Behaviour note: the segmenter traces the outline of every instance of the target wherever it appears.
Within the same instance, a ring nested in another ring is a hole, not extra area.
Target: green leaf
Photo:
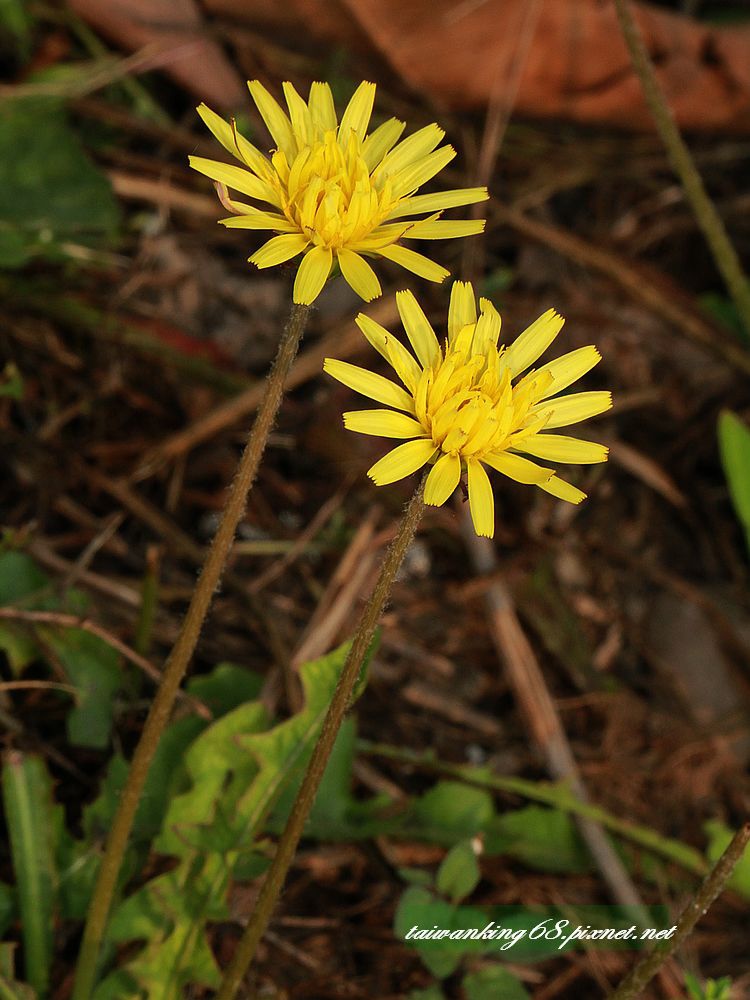
[[[713,865],[720,857],[729,845],[736,832],[719,820],[711,819],[706,822],[703,827],[709,839],[706,854],[708,861]],[[736,866],[727,885],[739,893],[747,899],[750,899],[750,850],[746,849]]]
[[[688,992],[689,1000],[730,1000],[732,993],[732,981],[730,977],[723,977],[719,980],[707,979],[702,985],[697,977],[685,971],[685,984]]]
[[[571,873],[585,873],[591,869],[590,858],[569,815],[557,810],[534,805],[530,805],[523,808],[496,816],[486,825],[484,850],[487,855],[508,855],[537,870],[548,872]]]
[[[17,678],[27,667],[39,657],[40,653],[38,645],[22,626],[8,621],[0,621],[0,648],[6,655],[11,672]]]
[[[466,951],[466,942],[421,940],[406,937],[416,929],[433,928],[436,924],[439,929],[453,929],[457,908],[445,901],[437,898],[427,889],[411,885],[403,894],[399,902],[394,919],[394,933],[416,950],[425,966],[438,978],[445,978],[455,971]]]
[[[19,50],[19,54],[22,60],[26,61],[30,53],[31,29],[33,24],[31,14],[24,0],[0,0],[0,37],[4,33],[12,36]]]
[[[466,1000],[514,1000],[530,1000],[530,995],[524,987],[520,980],[500,964],[495,964],[467,974],[462,982]]]
[[[744,529],[747,547],[750,554],[750,429],[742,422],[738,416],[730,411],[724,411],[719,415],[718,434],[721,460],[735,511]]]
[[[11,923],[14,917],[16,907],[15,902],[15,894],[12,887],[6,883],[0,881],[0,936],[3,935]]]
[[[220,663],[214,667],[210,674],[193,677],[187,684],[188,693],[202,700],[208,707],[215,718],[219,718],[238,706],[257,698],[260,694],[264,679],[257,673],[232,663]]]
[[[20,372],[17,366],[14,362],[7,362],[3,371],[0,377],[0,398],[4,397],[19,400],[23,398],[24,390],[24,382]]]
[[[51,782],[42,759],[12,751],[5,756],[2,775],[3,798],[14,872],[18,889],[18,902],[22,927],[26,979],[41,997],[47,994],[50,982],[54,921],[54,891],[55,877],[54,852],[51,840],[53,805],[51,795]]]
[[[101,749],[108,747],[111,729],[114,698],[121,685],[121,673],[118,653],[99,637],[81,629],[71,628],[62,631],[44,628],[45,636],[50,647],[54,650],[65,669],[70,681],[78,690],[78,702],[69,712],[67,718],[67,732],[70,743],[77,746]]]
[[[258,701],[241,705],[210,725],[192,742],[184,755],[184,786],[171,799],[155,849],[180,859],[172,870],[148,882],[115,909],[109,931],[111,941],[143,941],[145,945],[121,968],[102,983],[95,1000],[109,1000],[128,976],[150,1000],[181,1000],[186,985],[216,986],[219,976],[206,936],[206,922],[227,919],[227,889],[238,872],[254,874],[267,864],[255,846],[283,789],[299,778],[310,754],[348,652],[348,644],[300,669],[306,704],[298,714],[269,730],[265,711]]]
[[[492,797],[489,792],[456,781],[440,781],[413,804],[411,808],[403,818],[399,829],[404,835],[417,836],[431,842],[448,846],[482,831],[495,814]]]
[[[0,266],[16,267],[35,256],[58,257],[68,241],[95,246],[113,237],[119,218],[119,208],[107,178],[88,158],[67,121],[63,105],[53,100],[28,100],[7,101],[0,111],[0,161],[4,166],[3,183],[0,187]]]
[[[469,896],[475,889],[481,877],[477,856],[471,840],[464,840],[455,845],[444,858],[438,870],[436,882],[436,887],[439,893],[449,898],[452,902],[457,903]]]
[[[24,553],[14,550],[10,550],[0,553],[0,606],[15,604],[46,587],[49,582],[48,577],[39,569],[34,561]]]
[[[407,996],[407,1000],[445,1000],[445,995],[439,985],[435,983],[427,988],[414,990],[410,991]]]

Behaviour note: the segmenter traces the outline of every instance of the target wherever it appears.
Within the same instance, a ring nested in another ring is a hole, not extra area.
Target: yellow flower
[[[433,261],[400,244],[401,239],[441,239],[467,236],[483,231],[484,220],[439,220],[442,210],[487,200],[486,187],[468,188],[418,195],[414,194],[457,155],[451,145],[438,148],[445,131],[432,123],[399,143],[405,124],[392,117],[367,135],[375,94],[375,83],[361,82],[338,123],[330,85],[314,81],[306,103],[289,81],[283,84],[289,115],[257,80],[247,84],[277,148],[268,158],[203,103],[197,112],[220,143],[243,165],[238,167],[191,155],[190,166],[217,182],[222,203],[235,215],[221,221],[226,227],[276,231],[276,235],[248,259],[259,268],[272,267],[304,253],[294,285],[294,302],[309,304],[319,295],[335,262],[354,291],[367,302],[381,294],[378,278],[364,257],[386,257],[427,280],[440,282],[450,273]],[[227,187],[271,208],[262,208],[229,199]],[[405,218],[431,213],[425,220]]]
[[[588,464],[606,461],[609,449],[600,444],[548,432],[602,413],[613,405],[610,391],[590,391],[558,395],[597,364],[601,356],[594,346],[583,347],[535,369],[530,369],[558,335],[565,320],[550,308],[508,347],[498,345],[502,317],[487,299],[480,299],[478,317],[473,287],[457,281],[451,290],[447,342],[442,350],[432,327],[410,291],[396,293],[399,313],[414,355],[402,343],[366,315],[360,314],[356,322],[368,341],[391,365],[403,385],[341,360],[325,359],[324,370],[348,387],[393,409],[375,409],[344,413],[345,428],[361,433],[406,440],[373,465],[368,474],[378,486],[395,482],[432,463],[424,493],[425,503],[437,506],[446,503],[466,471],[471,514],[477,535],[494,536],[494,498],[485,465],[519,482],[537,486],[556,497],[577,505],[586,495],[549,469],[521,456],[519,452],[550,462]]]

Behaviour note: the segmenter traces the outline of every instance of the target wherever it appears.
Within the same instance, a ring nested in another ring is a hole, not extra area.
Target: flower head
[[[441,348],[432,326],[410,291],[397,292],[397,305],[413,354],[389,332],[362,313],[356,322],[372,346],[389,362],[403,385],[341,360],[325,359],[324,370],[351,389],[394,409],[373,409],[344,413],[346,428],[361,433],[405,440],[377,462],[367,473],[378,486],[392,483],[432,463],[425,487],[424,503],[440,506],[451,496],[465,470],[467,474],[470,509],[476,533],[491,538],[494,533],[494,500],[486,466],[522,483],[538,486],[554,496],[577,505],[586,495],[549,469],[518,453],[551,462],[588,464],[606,461],[609,449],[600,444],[549,432],[606,411],[613,405],[608,391],[590,391],[558,395],[597,364],[601,356],[593,345],[577,349],[535,369],[530,369],[557,336],[565,320],[550,308],[508,347],[498,346],[501,316],[487,299],[480,299],[478,316],[472,285],[456,281],[451,291],[447,343]]]
[[[234,215],[221,221],[226,227],[273,231],[278,233],[248,259],[261,269],[304,255],[294,285],[294,302],[311,304],[322,290],[335,262],[352,288],[367,302],[381,294],[380,281],[364,257],[386,257],[429,281],[443,281],[449,271],[399,242],[403,239],[439,239],[461,237],[482,232],[485,220],[439,220],[442,210],[477,203],[489,197],[486,188],[466,188],[416,196],[417,189],[436,175],[456,154],[452,146],[439,146],[445,132],[434,123],[399,142],[405,124],[392,117],[367,135],[375,94],[375,83],[361,82],[338,122],[330,86],[314,81],[306,103],[290,82],[283,83],[288,115],[259,81],[247,84],[277,148],[267,157],[237,132],[236,128],[202,104],[197,110],[210,131],[243,166],[190,156],[190,166],[217,182],[222,202]],[[228,188],[263,204],[263,208],[229,199]],[[423,219],[405,218],[433,213]]]

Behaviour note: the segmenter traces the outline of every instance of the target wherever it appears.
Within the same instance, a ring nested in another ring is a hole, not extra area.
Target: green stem
[[[699,919],[704,915],[724,888],[750,840],[750,823],[746,823],[738,832],[701,885],[698,891],[682,913],[677,923],[675,932],[669,940],[663,942],[649,955],[638,964],[610,996],[608,1000],[631,1000],[639,996],[661,967],[691,933]]]
[[[310,311],[310,306],[294,304],[265,387],[264,395],[230,489],[220,524],[213,539],[178,637],[165,665],[162,677],[133,757],[129,772],[109,834],[92,898],[79,954],[72,1000],[90,1000],[95,983],[98,957],[127,844],[148,771],[163,731],[168,721],[183,677],[195,649],[201,629],[233,543],[237,526],[246,508],[247,496],[255,479],[263,453],[280,405],[286,380],[299,346]]]
[[[518,777],[496,775],[477,767],[450,764],[439,760],[430,752],[424,753],[359,739],[356,746],[360,752],[394,760],[453,778],[473,786],[522,797],[591,820],[627,840],[666,859],[699,876],[707,874],[708,866],[700,853],[682,842],[663,836],[653,829],[618,818],[600,807],[580,800],[564,785],[542,784]]]
[[[636,73],[640,80],[644,95],[673,168],[681,181],[685,194],[712,253],[714,260],[746,330],[750,334],[750,284],[744,272],[738,255],[728,235],[722,219],[706,191],[702,178],[683,139],[657,79],[652,62],[630,8],[629,0],[615,0],[616,10],[625,41]]]
[[[395,578],[418,526],[424,508],[423,499],[424,478],[406,509],[398,531],[384,559],[376,585],[360,619],[354,639],[325,718],[307,770],[281,837],[272,863],[262,885],[255,907],[222,982],[216,1000],[233,1000],[255,955],[259,943],[267,927],[292,862],[337,736],[346,713],[365,657]]]

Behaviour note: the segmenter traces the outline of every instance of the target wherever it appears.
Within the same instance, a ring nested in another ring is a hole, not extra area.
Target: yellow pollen
[[[277,151],[272,160],[276,172],[271,183],[278,193],[284,215],[315,244],[336,250],[366,237],[387,218],[400,199],[392,197],[392,187],[386,176],[380,176],[376,182],[371,175],[362,154],[362,140],[353,130],[345,147],[340,146],[335,130],[329,130],[307,147],[303,148],[289,165],[285,153]]]
[[[424,408],[417,416],[434,443],[444,453],[480,459],[486,454],[501,452],[509,446],[510,435],[524,424],[537,397],[534,384],[530,384],[527,390],[516,393],[511,385],[509,369],[494,344],[486,353],[471,354],[469,345],[462,343],[463,350],[448,346],[445,357],[439,356],[430,368],[422,373]],[[415,398],[420,396],[419,387]]]

